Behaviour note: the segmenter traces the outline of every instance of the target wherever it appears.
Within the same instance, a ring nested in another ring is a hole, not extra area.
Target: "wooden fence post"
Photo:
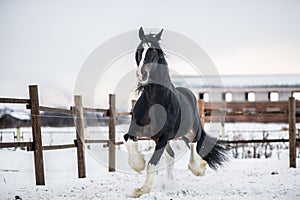
[[[85,144],[84,125],[83,112],[82,101],[82,97],[80,96],[74,96],[75,108],[75,119],[76,133],[77,153],[78,174],[78,177],[81,178],[85,178],[86,176],[85,157]]]
[[[204,116],[204,99],[199,99],[198,102],[198,109],[200,117],[201,125],[202,125],[202,129],[204,129],[204,125],[205,121]]]
[[[116,94],[110,94],[109,97],[109,172],[115,172],[115,134],[116,116],[116,107],[115,100],[116,102],[115,95]]]
[[[16,128],[16,138],[17,142],[21,142],[21,134],[20,127],[19,124]]]
[[[35,167],[36,185],[45,185],[44,170],[43,160],[42,143],[41,130],[40,117],[39,106],[38,93],[38,89],[37,85],[30,85],[29,87],[30,105],[31,113],[32,133],[33,140],[34,158]]]
[[[289,139],[290,161],[290,167],[296,168],[296,118],[295,107],[296,107],[295,103],[295,99],[294,97],[290,97],[288,102],[289,116]]]

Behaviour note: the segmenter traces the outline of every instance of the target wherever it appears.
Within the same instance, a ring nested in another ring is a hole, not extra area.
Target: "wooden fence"
[[[109,109],[89,108],[83,107],[81,96],[74,96],[75,106],[70,107],[70,109],[60,109],[42,106],[39,105],[38,90],[37,85],[29,85],[29,99],[0,98],[0,103],[21,104],[26,104],[27,109],[31,110],[31,121],[33,142],[12,142],[0,143],[0,148],[21,147],[27,147],[28,151],[33,151],[34,155],[35,176],[37,185],[45,185],[43,157],[43,150],[50,150],[72,148],[77,148],[78,177],[82,178],[86,177],[85,155],[85,143],[102,143],[109,148],[109,164],[108,168],[110,172],[115,172],[115,145],[123,144],[123,142],[116,142],[116,117],[131,115],[131,112],[117,113],[116,111],[115,94],[109,94]],[[300,103],[295,101],[292,96],[288,102],[229,102],[225,104],[224,102],[218,103],[205,103],[201,98],[198,102],[198,107],[202,123],[219,120],[226,122],[284,122],[289,123],[290,164],[290,167],[296,167],[296,122],[300,119],[298,115],[296,118],[296,109],[300,109]],[[76,134],[76,139],[70,144],[60,145],[42,146],[42,141],[40,117],[40,111],[52,112],[74,116],[75,120]],[[109,117],[109,140],[86,140],[84,132],[84,123],[83,112],[101,112],[104,116]],[[222,141],[225,143],[235,143],[242,142],[246,143],[265,142],[281,142],[277,140],[259,141],[248,140],[246,141]]]
[[[288,101],[284,101],[270,102],[266,101],[246,102],[217,102],[213,103],[209,102],[204,102],[203,100],[199,100],[199,111],[204,117],[205,122],[220,120],[223,115],[224,122],[246,122],[269,123],[288,123],[289,103]],[[294,99],[295,104],[294,109],[300,111],[300,101],[295,101],[294,97],[289,99]],[[296,120],[300,122],[300,116],[297,115]]]
[[[261,143],[284,142],[289,142],[290,158],[290,167],[296,167],[296,147],[297,142],[300,142],[300,139],[296,137],[296,122],[300,120],[300,115],[296,111],[300,112],[300,102],[296,101],[294,97],[290,97],[288,101],[268,102],[229,102],[205,103],[203,99],[198,100],[198,106],[200,117],[201,115],[202,125],[204,122],[217,121],[221,121],[222,123],[231,122],[244,122],[267,123],[289,123],[289,139],[275,139],[253,140],[239,140],[229,141],[227,140],[221,141],[225,144],[250,143]]]
[[[131,113],[116,113],[115,102],[115,95],[113,94],[109,95],[109,109],[87,108],[82,107],[82,100],[81,96],[74,96],[75,106],[70,107],[70,110],[66,109],[60,109],[42,106],[39,105],[38,90],[37,85],[29,85],[29,99],[4,98],[0,98],[0,103],[13,104],[25,104],[27,109],[30,109],[31,116],[32,136],[33,142],[10,142],[0,143],[0,148],[15,148],[20,147],[27,148],[28,151],[33,151],[34,155],[34,162],[36,185],[45,185],[43,154],[43,150],[54,150],[70,148],[77,148],[78,177],[81,178],[86,178],[85,153],[85,143],[106,143],[109,147],[109,172],[115,172],[115,134],[116,116],[120,116]],[[76,139],[71,144],[42,146],[42,139],[40,117],[40,111],[52,112],[74,116],[75,120],[76,134]],[[101,112],[105,116],[109,117],[109,140],[85,140],[83,112]]]

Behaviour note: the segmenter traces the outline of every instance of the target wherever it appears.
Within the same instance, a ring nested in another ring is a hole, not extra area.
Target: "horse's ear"
[[[140,27],[139,32],[139,36],[140,40],[142,40],[143,41],[145,37],[145,35],[142,27]]]
[[[156,34],[155,38],[156,38],[158,42],[161,38],[161,34],[162,36],[163,28],[158,34]]]

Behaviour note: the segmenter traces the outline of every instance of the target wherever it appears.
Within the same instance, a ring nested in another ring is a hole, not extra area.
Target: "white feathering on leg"
[[[144,194],[150,193],[154,179],[155,175],[155,173],[157,169],[156,165],[150,164],[148,164],[147,169],[147,176],[144,185],[140,188],[135,189],[133,192],[132,197],[137,198]]]
[[[125,145],[127,149],[128,153],[128,163],[132,169],[139,173],[145,169],[146,163],[144,157],[144,155],[139,152],[138,149],[138,143],[134,141],[130,140],[126,141],[128,142],[124,142]]]
[[[191,151],[189,163],[188,168],[195,176],[204,176],[205,174],[207,162],[200,157],[196,150],[196,147],[197,143],[191,143],[190,145],[190,149]]]
[[[167,152],[166,150],[165,153],[165,158],[167,166],[167,173],[168,177],[170,180],[174,180],[173,174],[174,164],[174,158],[170,156]]]

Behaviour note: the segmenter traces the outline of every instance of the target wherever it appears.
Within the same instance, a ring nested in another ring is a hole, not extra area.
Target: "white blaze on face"
[[[142,55],[142,57],[140,61],[139,65],[136,72],[137,78],[140,83],[142,83],[142,84],[147,82],[149,77],[149,69],[147,68],[143,69],[147,73],[147,77],[146,80],[143,80],[142,69],[144,63],[144,58],[145,60],[146,53],[149,48],[148,45],[144,44],[143,48],[144,46],[144,49]]]

